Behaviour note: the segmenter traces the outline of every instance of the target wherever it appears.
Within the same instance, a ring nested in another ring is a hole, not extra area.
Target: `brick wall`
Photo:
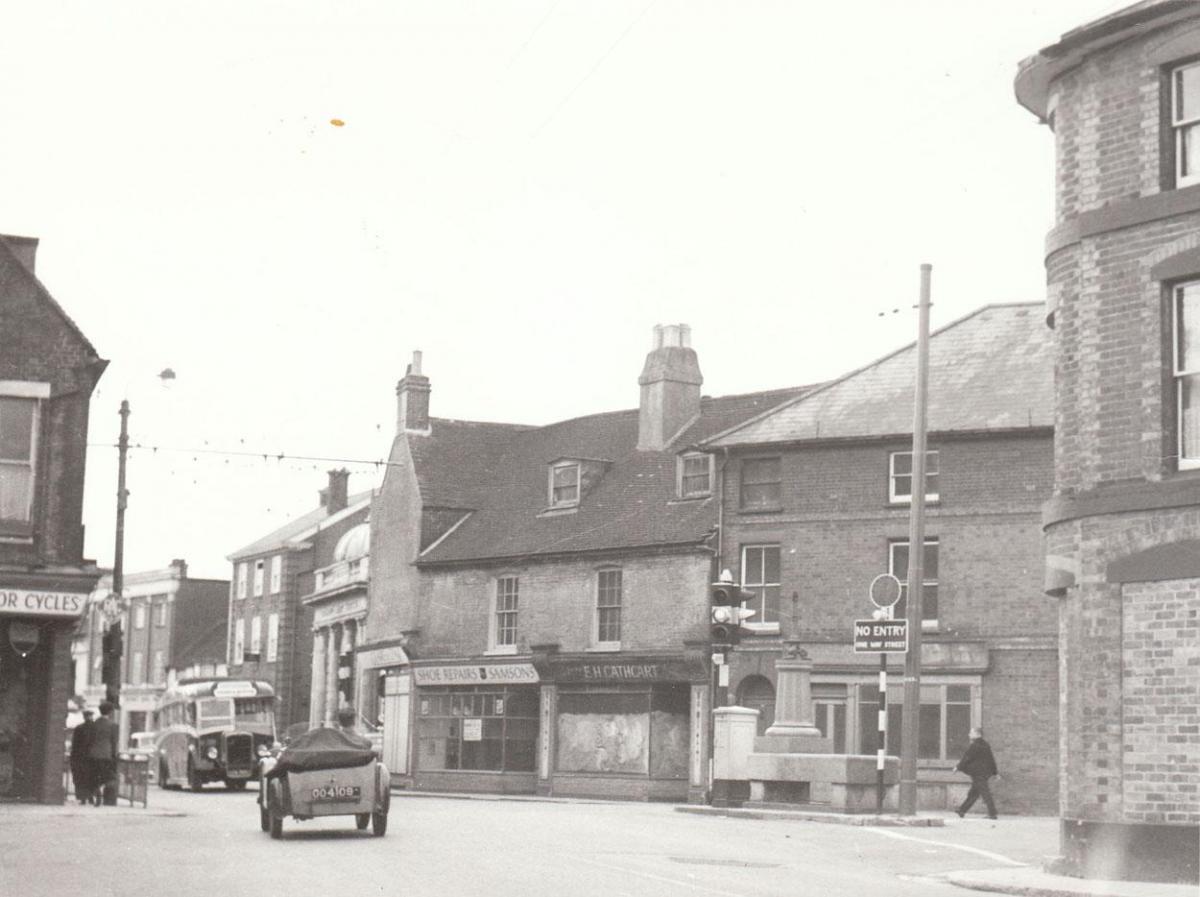
[[[1200,823],[1200,652],[1200,580],[1128,584],[1123,587],[1123,739],[1124,759],[1123,800],[1126,820],[1154,823]]]
[[[990,653],[990,668],[984,679],[982,723],[1001,772],[1001,780],[995,784],[995,792],[1004,812],[1051,815],[1057,810],[1058,769],[1053,747],[1057,740],[1059,717],[1056,698],[1058,691],[1057,653],[1052,650],[1032,650],[993,648]]]
[[[616,567],[622,570],[621,651],[682,650],[685,640],[707,639],[711,556],[697,551],[690,554],[627,558],[612,562],[583,560],[532,562],[488,569],[429,570],[424,577],[420,643],[422,656],[461,657],[482,655],[488,648],[489,617],[498,575],[519,577],[518,649],[524,654],[532,644],[558,643],[562,652],[585,651],[590,645],[598,570]]]

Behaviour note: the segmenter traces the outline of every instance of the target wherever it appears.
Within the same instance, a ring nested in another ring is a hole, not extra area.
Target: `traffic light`
[[[710,636],[714,645],[734,645],[738,643],[742,621],[754,615],[755,611],[743,608],[743,602],[754,594],[742,589],[733,582],[730,572],[725,569],[717,582],[711,585],[711,615]]]

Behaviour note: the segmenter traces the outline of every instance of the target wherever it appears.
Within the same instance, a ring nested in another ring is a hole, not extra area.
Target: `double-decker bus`
[[[161,788],[186,787],[199,792],[207,782],[221,782],[230,790],[240,790],[255,776],[259,757],[269,751],[275,739],[274,708],[274,690],[268,682],[233,678],[185,679],[165,692],[156,711],[158,780]]]

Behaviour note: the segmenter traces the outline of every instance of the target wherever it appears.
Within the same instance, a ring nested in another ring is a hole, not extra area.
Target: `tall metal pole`
[[[917,360],[914,403],[911,509],[909,534],[908,593],[906,612],[909,634],[909,650],[905,657],[899,807],[901,815],[915,815],[917,804],[917,759],[919,736],[923,587],[925,486],[926,472],[926,422],[931,264],[922,264],[918,316]]]
[[[112,578],[112,590],[118,609],[123,607],[123,572],[124,522],[128,493],[126,489],[126,463],[129,440],[128,435],[128,420],[130,409],[128,400],[122,400],[119,412],[121,420],[118,448],[118,479],[116,529]],[[108,665],[108,678],[106,682],[106,699],[119,707],[123,635],[120,615],[110,625],[111,655],[105,660]]]

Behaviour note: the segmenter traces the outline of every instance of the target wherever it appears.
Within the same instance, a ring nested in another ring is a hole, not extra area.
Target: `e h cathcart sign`
[[[19,588],[0,588],[0,615],[9,615],[59,617],[79,617],[83,612],[88,595],[84,593],[76,593]]]

